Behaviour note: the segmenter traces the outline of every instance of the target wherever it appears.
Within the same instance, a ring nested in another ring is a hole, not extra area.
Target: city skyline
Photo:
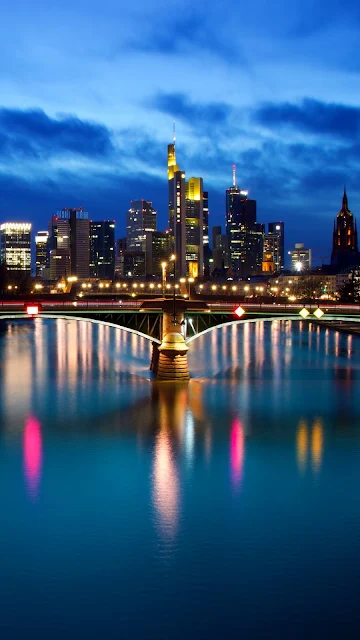
[[[0,217],[7,220],[28,219],[41,230],[50,214],[60,206],[83,206],[94,219],[115,219],[119,231],[124,225],[130,199],[151,200],[159,213],[159,228],[165,228],[167,218],[166,145],[171,138],[172,122],[176,121],[179,161],[189,175],[201,175],[209,192],[210,226],[223,223],[224,191],[231,183],[231,165],[237,164],[239,186],[258,202],[258,219],[265,223],[280,219],[286,223],[288,247],[297,242],[315,246],[323,256],[331,242],[331,222],[337,210],[338,194],[346,182],[355,215],[360,209],[358,141],[360,114],[356,72],[359,13],[355,3],[348,0],[340,6],[333,0],[325,13],[319,1],[304,4],[294,0],[286,13],[278,0],[270,5],[258,1],[249,6],[234,6],[227,1],[209,11],[184,1],[181,12],[169,13],[163,0],[158,0],[145,7],[136,2],[130,7],[109,1],[101,8],[94,3],[90,10],[65,2],[53,12],[45,12],[43,2],[35,0],[30,7],[22,0],[16,7],[9,7],[1,23],[2,79],[3,88],[0,109]],[[62,45],[71,34],[73,45],[69,50]],[[34,20],[41,27],[41,35],[30,27]],[[322,231],[329,220],[328,238]],[[246,25],[239,36],[238,24]],[[24,20],[17,20],[20,9]]]

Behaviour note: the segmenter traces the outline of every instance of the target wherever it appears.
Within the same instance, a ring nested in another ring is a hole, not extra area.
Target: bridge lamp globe
[[[119,284],[121,283],[116,283],[115,287],[116,285],[116,289],[117,287],[119,289],[121,285]]]
[[[320,319],[321,319],[324,314],[324,312],[319,308],[317,308],[314,313],[313,315],[319,320]]]
[[[239,318],[240,318],[244,315],[245,311],[241,306],[238,306],[234,311],[235,315]]]
[[[303,319],[307,318],[310,314],[310,313],[305,307],[300,310],[299,314]]]

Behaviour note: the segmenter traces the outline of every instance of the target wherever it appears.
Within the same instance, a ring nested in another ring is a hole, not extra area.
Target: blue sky
[[[209,192],[210,224],[224,224],[224,191],[231,183],[231,166],[236,162],[239,187],[246,188],[258,202],[258,221],[285,220],[287,248],[301,240],[314,249],[315,258],[330,255],[333,219],[340,207],[343,186],[346,181],[350,207],[356,215],[360,208],[360,119],[359,54],[360,8],[354,0],[305,0],[236,2],[224,0],[215,3],[179,1],[176,5],[160,0],[126,3],[121,0],[56,2],[50,5],[40,0],[6,2],[0,14],[0,220],[30,220],[36,229],[45,227],[52,213],[63,206],[85,206],[93,219],[115,218],[118,237],[125,232],[125,216],[130,199],[149,198],[159,212],[159,229],[167,226],[166,147],[172,136],[172,122],[176,120],[178,160],[188,177],[201,175]]]

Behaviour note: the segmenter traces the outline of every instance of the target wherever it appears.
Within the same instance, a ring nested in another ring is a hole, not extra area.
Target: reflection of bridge
[[[115,325],[142,335],[160,343],[164,333],[164,314],[172,315],[173,302],[169,300],[156,299],[143,301],[139,300],[105,300],[74,301],[42,300],[41,305],[41,316],[58,318],[63,317],[79,320],[83,319]],[[205,331],[227,323],[242,323],[247,321],[285,319],[300,320],[299,312],[304,305],[299,303],[279,304],[240,303],[245,312],[244,317],[240,321],[233,312],[237,305],[233,302],[210,302],[197,299],[196,301],[176,300],[176,313],[178,324],[182,323],[186,337],[190,339]],[[360,320],[360,305],[330,304],[321,305],[326,322],[337,324],[351,321],[353,325]],[[17,318],[26,317],[25,301],[0,301],[0,318]],[[310,313],[319,306],[315,304],[306,306]],[[312,319],[311,314],[307,320]]]

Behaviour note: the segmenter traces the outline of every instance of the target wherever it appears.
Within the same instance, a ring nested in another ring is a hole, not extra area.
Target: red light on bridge
[[[245,311],[241,306],[238,306],[234,311],[235,314],[240,318],[244,315]]]
[[[31,304],[33,305],[26,305],[26,311],[27,315],[32,316],[32,317],[38,315],[40,310],[40,309],[39,305],[35,304]]]

